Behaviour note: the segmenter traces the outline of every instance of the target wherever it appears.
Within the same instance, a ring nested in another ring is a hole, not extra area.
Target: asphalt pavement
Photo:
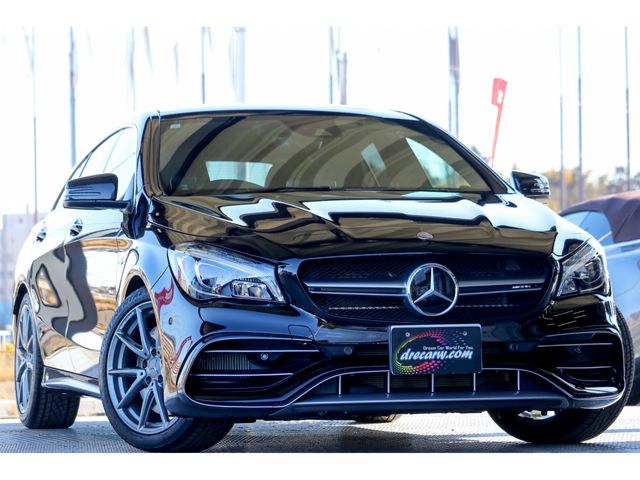
[[[491,420],[487,414],[449,414],[405,415],[390,424],[359,424],[349,421],[325,421],[259,422],[236,425],[222,441],[207,452],[304,452],[308,453],[319,452],[395,452],[446,453],[451,452],[478,453],[483,452],[552,453],[640,452],[640,407],[627,407],[609,430],[592,440],[578,445],[539,446],[526,444],[502,432]],[[77,452],[105,453],[134,452],[138,451],[121,440],[110,426],[105,417],[80,417],[71,428],[64,430],[28,430],[15,420],[0,420],[0,453]]]

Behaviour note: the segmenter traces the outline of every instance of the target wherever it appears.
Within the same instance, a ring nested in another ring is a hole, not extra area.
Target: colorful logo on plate
[[[447,364],[453,361],[457,362],[474,361],[476,352],[473,346],[468,345],[466,339],[468,332],[464,330],[448,330],[432,329],[412,336],[407,333],[408,337],[394,350],[392,358],[395,373],[401,375],[432,374],[445,369]]]

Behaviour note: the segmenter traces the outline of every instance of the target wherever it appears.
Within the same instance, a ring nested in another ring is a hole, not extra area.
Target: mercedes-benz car
[[[99,397],[113,429],[132,446],[151,451],[192,451],[206,449],[222,439],[234,423],[294,419],[388,419],[397,414],[486,411],[507,433],[529,442],[579,442],[598,435],[613,422],[625,404],[634,366],[629,330],[614,304],[602,247],[590,235],[541,204],[549,195],[548,182],[541,176],[514,171],[509,184],[453,136],[412,114],[340,108],[271,108],[237,107],[146,113],[106,137],[73,171],[47,217],[33,229],[18,258],[13,309],[17,344],[15,362],[18,416],[28,428],[63,428],[74,423],[80,395]]]

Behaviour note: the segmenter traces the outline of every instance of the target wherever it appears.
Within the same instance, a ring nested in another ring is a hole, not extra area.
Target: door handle
[[[46,236],[47,231],[46,227],[43,227],[36,235],[36,241],[38,241],[40,242],[44,240]]]
[[[81,232],[83,227],[83,223],[81,219],[77,219],[70,228],[70,234],[74,236],[77,236]]]

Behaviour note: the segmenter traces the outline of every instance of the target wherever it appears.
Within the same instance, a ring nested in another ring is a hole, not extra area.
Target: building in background
[[[20,214],[2,214],[2,225],[0,229],[0,331],[11,324],[11,304],[13,292],[14,276],[15,266],[18,254],[34,223],[34,214],[28,212]],[[39,216],[42,218],[44,214]]]

